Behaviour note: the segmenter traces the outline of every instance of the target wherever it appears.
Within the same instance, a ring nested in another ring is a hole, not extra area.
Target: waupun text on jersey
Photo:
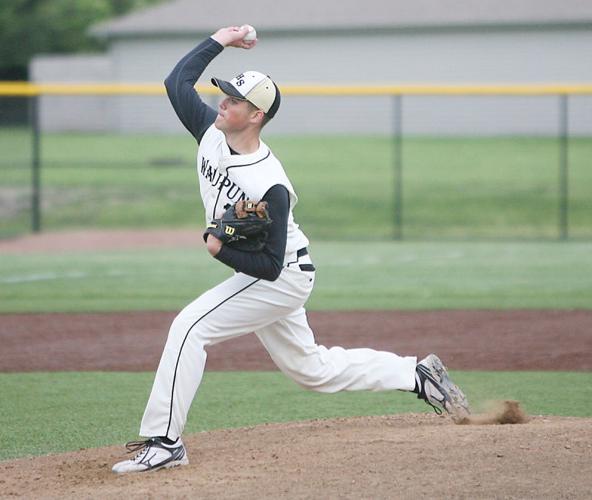
[[[234,182],[231,181],[228,177],[220,172],[217,167],[212,168],[210,161],[202,157],[201,166],[201,173],[210,183],[214,187],[221,192],[228,187],[225,194],[228,199],[234,202],[241,200],[245,200],[247,197],[246,193]]]

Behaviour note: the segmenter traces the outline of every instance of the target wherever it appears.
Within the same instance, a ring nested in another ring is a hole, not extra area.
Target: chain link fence
[[[301,198],[294,214],[307,233],[316,238],[338,240],[373,239],[590,239],[592,235],[592,123],[592,86],[551,87],[547,86],[465,87],[299,87],[282,89],[284,118],[275,134],[273,121],[264,131],[264,139],[284,165]],[[161,86],[41,86],[6,84],[0,88],[0,238],[33,232],[77,229],[171,227],[201,227],[204,222],[195,167],[196,143],[179,127]],[[291,131],[286,128],[296,120],[301,128]],[[205,92],[211,106],[218,97]]]

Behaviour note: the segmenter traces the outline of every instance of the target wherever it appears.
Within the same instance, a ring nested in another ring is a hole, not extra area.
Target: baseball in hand
[[[246,27],[250,30],[248,32],[242,40],[248,42],[256,40],[257,36],[257,35],[256,31],[254,27],[249,25],[245,25],[241,26],[241,30],[242,29]]]

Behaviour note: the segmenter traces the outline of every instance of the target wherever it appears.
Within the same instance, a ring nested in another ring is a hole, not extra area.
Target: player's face
[[[227,95],[219,104],[218,109],[218,116],[216,117],[215,124],[216,128],[224,132],[235,132],[243,130],[249,125],[252,113],[252,108],[247,101],[235,98]]]

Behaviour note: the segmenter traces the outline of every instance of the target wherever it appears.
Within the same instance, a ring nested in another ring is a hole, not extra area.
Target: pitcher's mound
[[[588,419],[553,417],[534,417],[525,425],[457,426],[449,418],[426,414],[408,414],[393,416],[311,421],[207,432],[184,437],[191,465],[150,473],[116,475],[111,472],[112,464],[125,458],[124,446],[83,450],[72,453],[0,462],[0,479],[3,495],[36,498],[239,498],[243,499],[280,498],[483,498],[590,498],[592,471],[592,421]]]

